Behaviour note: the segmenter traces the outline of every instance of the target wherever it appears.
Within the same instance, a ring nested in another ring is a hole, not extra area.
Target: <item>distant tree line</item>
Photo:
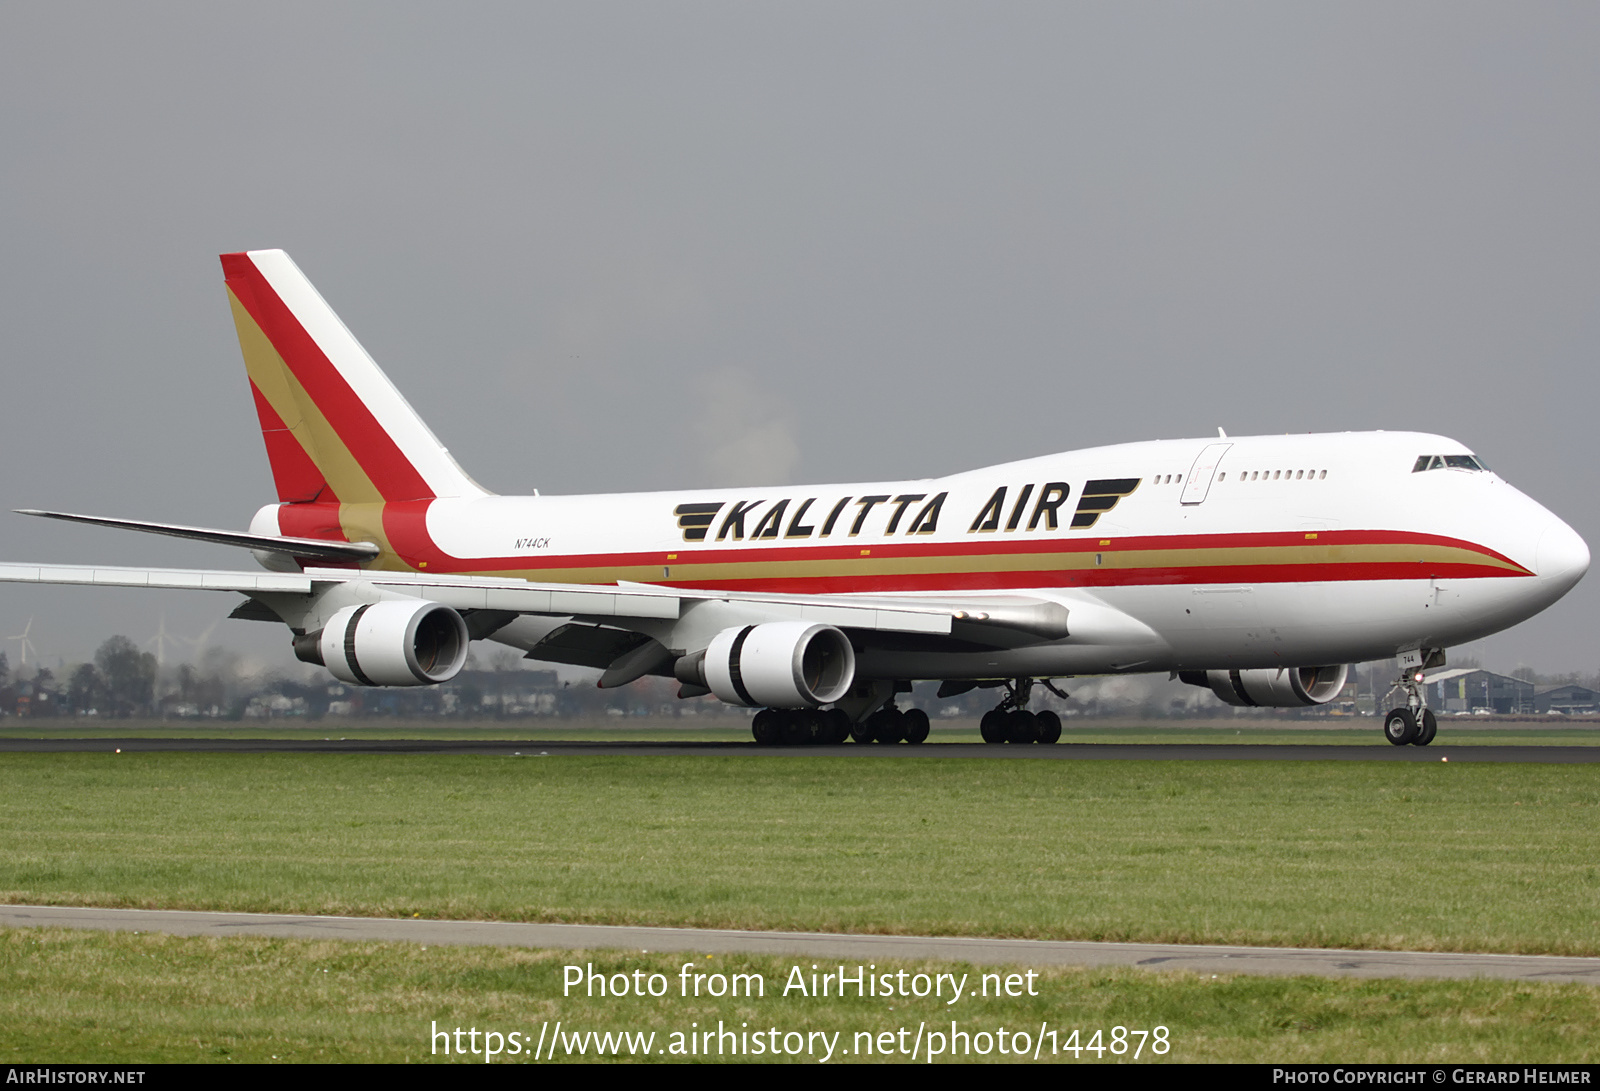
[[[116,634],[100,645],[91,661],[55,671],[43,666],[13,670],[5,653],[0,651],[0,716],[77,717],[238,720],[249,717],[381,716],[385,717],[498,719],[543,716],[591,718],[605,716],[743,715],[742,711],[710,698],[678,700],[676,680],[650,677],[620,689],[600,690],[591,683],[560,684],[553,670],[530,669],[512,648],[483,648],[456,679],[442,686],[389,689],[344,686],[320,670],[290,668],[296,673],[252,674],[242,668],[238,656],[221,648],[208,649],[199,662],[163,669],[156,657],[125,636]],[[1081,716],[1212,716],[1224,711],[1207,690],[1170,684],[1155,675],[1071,679],[1061,683],[1073,696],[1066,702],[1035,689],[1035,706]],[[937,683],[920,682],[902,699],[930,711],[979,716],[997,701],[1001,691],[983,687],[946,700],[936,697]],[[1358,664],[1350,676],[1359,705],[1366,711],[1391,686],[1396,672],[1393,663]],[[1600,677],[1575,673],[1543,675],[1524,665],[1510,674],[1537,684],[1580,684],[1600,690]],[[1478,667],[1476,660],[1452,657],[1451,666]],[[1328,706],[1303,711],[1308,717],[1327,714]]]
[[[345,686],[319,670],[294,666],[286,672],[253,673],[244,669],[238,656],[221,648],[208,649],[199,662],[161,668],[156,656],[121,634],[102,642],[91,661],[56,670],[32,664],[14,671],[5,653],[0,651],[0,715],[27,717],[207,719],[234,720],[252,717],[380,716],[410,718],[454,717],[479,719],[530,716],[589,716],[658,714],[677,712],[676,681],[650,679],[623,689],[600,691],[591,683],[562,686],[554,671],[533,669],[512,649],[483,649],[452,682],[433,687],[371,688]]]
[[[157,673],[156,657],[142,650],[130,639],[119,634],[103,642],[92,661],[78,665],[69,671],[64,685],[48,667],[40,667],[28,676],[14,675],[6,655],[0,652],[0,710],[11,714],[38,715],[74,715],[94,710],[99,714],[123,718],[148,711],[154,702]]]

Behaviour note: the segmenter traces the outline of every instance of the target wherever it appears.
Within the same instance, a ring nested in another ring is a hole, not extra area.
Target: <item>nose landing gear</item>
[[[1407,745],[1428,746],[1437,735],[1437,721],[1434,713],[1425,706],[1424,673],[1423,666],[1442,666],[1444,662],[1442,649],[1429,649],[1402,658],[1403,672],[1385,697],[1398,692],[1404,694],[1405,706],[1392,708],[1385,717],[1383,728],[1385,737],[1392,745],[1401,746]]]
[[[1062,727],[1059,716],[1048,709],[1035,714],[1026,709],[1035,680],[1030,678],[1020,678],[1004,682],[1007,693],[995,708],[984,714],[980,722],[980,734],[985,743],[1037,743],[1054,744],[1060,739]],[[1064,699],[1068,695],[1058,689],[1048,680],[1042,680],[1043,686]]]

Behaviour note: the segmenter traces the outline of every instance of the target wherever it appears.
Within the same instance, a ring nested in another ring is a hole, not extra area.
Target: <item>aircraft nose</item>
[[[1540,582],[1558,596],[1563,594],[1578,582],[1586,572],[1590,563],[1590,552],[1584,540],[1570,527],[1557,519],[1553,526],[1546,529],[1539,539],[1536,554],[1536,569]]]

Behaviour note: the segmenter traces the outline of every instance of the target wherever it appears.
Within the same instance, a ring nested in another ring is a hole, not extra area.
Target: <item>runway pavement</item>
[[[863,758],[906,758],[1022,760],[1280,761],[1419,762],[1600,763],[1600,746],[1498,745],[1395,747],[1379,741],[1371,745],[1317,745],[1251,743],[1143,744],[1064,743],[1052,745],[991,745],[979,743],[948,743],[919,745],[759,746],[753,743],[705,742],[517,741],[466,739],[371,740],[367,739],[91,738],[40,737],[0,739],[0,752],[142,752],[470,754],[529,757],[576,755],[692,756],[830,756]]]
[[[1133,966],[1151,970],[1284,976],[1308,975],[1375,978],[1491,978],[1600,984],[1600,959],[1517,955],[1076,942],[978,938],[829,934],[472,921],[452,921],[13,905],[0,907],[0,927],[57,927],[109,931],[150,931],[189,936],[253,935],[314,940],[393,941],[435,945],[512,946],[561,949],[612,949],[694,953],[758,953],[864,962],[887,959],[959,961],[983,965]]]

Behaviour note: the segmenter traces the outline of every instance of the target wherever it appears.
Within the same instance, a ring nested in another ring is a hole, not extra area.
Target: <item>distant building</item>
[[[1568,715],[1589,715],[1600,713],[1600,692],[1575,684],[1539,686],[1535,692],[1535,710],[1541,713],[1558,713]]]
[[[1535,686],[1531,682],[1477,668],[1455,668],[1429,674],[1425,682],[1428,706],[1440,711],[1464,713],[1485,709],[1502,714],[1535,712]]]

